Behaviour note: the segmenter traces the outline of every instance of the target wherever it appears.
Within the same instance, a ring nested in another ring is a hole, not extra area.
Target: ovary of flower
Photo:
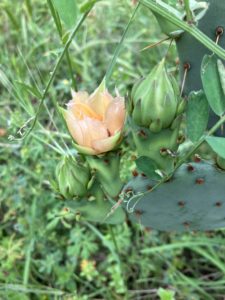
[[[125,107],[124,98],[118,95],[114,99],[105,88],[102,92],[99,87],[94,93],[90,95],[86,92],[72,92],[73,98],[67,105],[67,110],[63,113],[69,130],[74,140],[75,140],[78,151],[91,155],[96,155],[110,151],[117,145],[121,137],[121,131],[124,125],[125,117]]]

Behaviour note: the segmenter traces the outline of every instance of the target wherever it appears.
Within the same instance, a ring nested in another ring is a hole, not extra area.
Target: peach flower
[[[124,98],[117,95],[115,98],[106,90],[103,82],[95,92],[90,95],[86,91],[72,92],[73,99],[67,104],[67,110],[63,110],[63,114],[67,124],[69,131],[76,143],[75,146],[79,152],[91,155],[96,155],[110,151],[118,144],[121,138],[121,132],[123,128],[125,119],[125,107]]]

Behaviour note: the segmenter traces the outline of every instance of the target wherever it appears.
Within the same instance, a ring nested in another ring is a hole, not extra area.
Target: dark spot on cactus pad
[[[139,216],[143,215],[144,211],[142,210],[135,210],[135,216],[137,217],[141,217]]]
[[[195,154],[194,158],[194,162],[199,163],[201,162],[201,157],[197,154]]]
[[[138,172],[135,170],[133,170],[132,173],[133,176],[136,177],[138,176]]]
[[[187,62],[183,64],[184,70],[188,70],[186,71],[190,70],[191,66],[190,63]]]
[[[190,223],[188,222],[184,222],[183,224],[185,228],[189,228],[190,227]]]
[[[205,179],[203,178],[197,178],[196,180],[196,184],[201,185],[205,183]]]
[[[107,158],[106,160],[105,158],[104,163],[108,165],[109,164],[109,160]]]
[[[160,150],[160,154],[163,156],[167,155],[168,153],[168,149],[166,148],[161,148]]]
[[[185,206],[185,202],[183,201],[179,201],[178,204],[178,206],[183,207]]]
[[[147,135],[144,130],[139,130],[138,132],[138,136],[145,138],[147,137]]]
[[[188,172],[193,172],[195,169],[190,163],[187,167]]]
[[[124,193],[125,192],[126,193],[133,192],[133,189],[129,187],[130,188],[125,189]]]
[[[153,229],[149,227],[145,227],[145,232],[150,233],[152,230]]]
[[[148,191],[152,191],[153,187],[150,185],[148,185],[147,188]]]
[[[168,179],[163,182],[165,183],[169,183],[173,181],[173,177],[172,177],[168,178]]]
[[[221,207],[222,205],[222,203],[218,201],[218,202],[215,203],[216,208],[217,207]]]
[[[218,26],[216,29],[216,34],[217,38],[218,36],[222,36],[224,32],[224,28],[222,26]]]
[[[145,178],[147,177],[146,174],[142,173],[141,172],[141,176]]]
[[[69,211],[70,213],[70,209],[67,207],[65,207],[64,206],[63,211],[68,213]]]
[[[185,140],[185,136],[183,135],[179,135],[177,139],[177,144],[182,144]]]

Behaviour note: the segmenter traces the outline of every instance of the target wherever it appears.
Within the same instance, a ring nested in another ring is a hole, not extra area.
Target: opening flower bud
[[[124,98],[118,95],[114,98],[107,90],[103,82],[95,91],[95,92],[90,95],[86,92],[82,91],[72,93],[73,98],[67,105],[67,110],[63,110],[63,114],[70,132],[76,144],[75,145],[78,151],[81,153],[92,155],[96,155],[110,151],[121,141],[121,132],[123,128],[125,119],[125,107]]]
[[[177,110],[178,102],[177,96],[172,83],[167,73],[165,66],[165,58],[159,64],[155,66],[148,76],[143,80],[142,80],[132,93],[132,99],[134,108],[132,114],[133,119],[136,124],[141,126],[153,128],[153,132],[159,131],[162,129],[168,128],[174,119],[176,115]]]

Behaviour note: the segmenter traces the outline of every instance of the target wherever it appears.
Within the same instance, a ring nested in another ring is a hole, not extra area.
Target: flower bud
[[[176,115],[178,103],[176,92],[172,83],[167,73],[165,66],[165,58],[159,64],[155,66],[148,76],[143,80],[136,86],[134,88],[131,95],[133,103],[133,109],[132,116],[134,121],[137,125],[142,126],[149,128],[153,132],[157,132],[170,126]]]
[[[85,195],[87,191],[87,187],[90,180],[90,172],[89,168],[85,165],[82,164],[75,159],[71,157],[64,157],[63,159],[58,165],[56,169],[56,178],[57,180],[60,193],[66,198],[79,197],[81,197]]]

